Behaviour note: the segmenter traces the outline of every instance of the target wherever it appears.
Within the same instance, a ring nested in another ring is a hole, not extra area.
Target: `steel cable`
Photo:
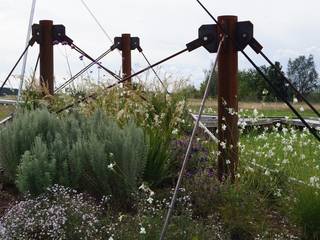
[[[224,40],[224,38],[223,37],[219,44],[216,57],[210,76],[208,83],[207,83],[205,91],[202,100],[199,110],[198,117],[194,125],[194,127],[192,133],[184,159],[180,172],[177,183],[176,184],[173,196],[171,201],[161,233],[160,238],[160,240],[163,240],[165,236],[172,213],[179,189],[185,170],[191,150],[192,146],[199,124],[206,100],[208,95],[210,84],[213,78],[213,75],[217,66],[219,54],[220,54],[222,44]]]
[[[158,80],[161,84],[168,95],[172,94],[168,91],[168,90],[164,83],[159,76],[153,67],[151,67],[151,69],[155,75]],[[150,67],[151,65],[151,64],[147,57],[146,56],[141,48],[140,47],[139,51],[142,55],[145,60]]]
[[[108,89],[109,89],[114,87],[128,80],[129,79],[134,77],[148,70],[165,62],[173,58],[178,56],[187,51],[188,51],[188,48],[186,48],[174,54],[149,66],[127,77],[120,80],[116,83],[110,85],[105,88]],[[80,99],[75,103],[70,104],[59,110],[55,113],[60,113],[68,109],[73,107],[76,103],[80,103],[85,101],[91,98],[95,97],[96,94],[94,93]]]
[[[26,53],[28,50],[30,46],[30,41],[29,43],[21,55],[18,60],[15,64],[13,68],[12,68],[10,72],[3,83],[0,88],[0,95],[5,85],[18,65],[23,57]]]
[[[112,48],[111,48],[102,54],[97,58],[85,67],[72,77],[60,86],[55,90],[55,93],[60,91],[67,86],[76,79],[84,73],[93,66],[99,61],[107,55],[112,51]]]
[[[36,73],[39,63],[40,59],[40,54],[38,54],[38,55],[34,69],[31,81],[31,86],[34,82]]]
[[[114,44],[113,40],[109,34],[107,32],[95,15],[93,12],[85,2],[84,0],[81,0],[82,3],[91,16],[99,27],[104,34],[109,40],[111,44]],[[134,76],[141,82],[141,80],[138,75]],[[119,49],[117,49],[120,56],[122,57],[122,56]],[[132,73],[136,73],[135,72],[132,68]]]
[[[320,117],[320,114],[315,108],[299,91],[293,84],[282,72],[265,54],[261,51],[260,50],[260,55],[278,72],[281,76],[284,81],[292,88],[297,95],[303,99],[303,100],[315,114],[319,117]]]
[[[102,68],[104,70],[112,76],[118,80],[122,79],[121,78],[120,76],[108,69],[101,64],[97,60],[93,58],[77,46],[75,44],[71,44],[71,48],[75,49],[78,52],[90,60],[95,64]],[[113,50],[113,47],[110,47],[111,51]]]
[[[272,83],[269,78],[266,77],[260,69],[254,62],[244,51],[245,50],[241,50],[241,52],[245,57],[255,68],[258,72],[269,85],[275,92],[277,96],[278,97],[284,102],[287,104],[287,105],[291,110],[301,121],[308,129],[313,136],[318,140],[320,141],[320,138],[315,129],[313,129],[297,111],[281,94],[277,89]],[[200,5],[213,20],[224,34],[225,34],[226,38],[228,36],[224,28],[201,2],[200,0],[196,0]],[[237,46],[239,45],[237,41],[235,41],[235,45]]]
[[[287,104],[287,105],[291,110],[291,111],[295,113],[295,114],[308,129],[313,136],[319,141],[320,141],[320,137],[315,129],[310,126],[306,121],[291,104],[285,98],[274,85],[254,62],[243,50],[242,53],[245,57],[254,67],[257,71],[269,85],[280,99]]]

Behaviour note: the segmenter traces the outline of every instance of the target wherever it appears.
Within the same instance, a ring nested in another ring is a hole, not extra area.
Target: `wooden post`
[[[131,35],[129,34],[122,34],[122,78],[125,78],[131,75]],[[130,77],[124,84],[129,87],[133,86],[132,85],[132,80]]]
[[[40,21],[40,85],[42,86],[43,90],[43,94],[45,95],[48,93],[52,95],[54,94],[54,67],[53,44],[53,22],[49,20],[44,20]]]
[[[219,145],[218,149],[220,153],[218,159],[218,176],[220,181],[224,181],[230,177],[231,182],[235,182],[235,174],[239,160],[238,153],[238,143],[239,139],[238,122],[238,82],[237,78],[238,66],[238,55],[235,40],[236,36],[237,16],[221,16],[217,19],[227,33],[218,60],[218,133]]]

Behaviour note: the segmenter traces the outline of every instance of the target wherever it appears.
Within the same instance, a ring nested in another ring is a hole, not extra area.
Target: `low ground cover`
[[[62,95],[49,99],[50,105],[29,96],[23,108],[13,122],[0,129],[0,164],[2,168],[1,179],[3,190],[0,195],[0,203],[6,203],[6,209],[0,219],[0,235],[2,239],[158,239],[189,138],[192,122],[188,114],[190,106],[183,96],[169,96],[159,93],[149,93],[143,89],[131,90],[118,88],[108,92],[103,89],[94,89],[100,94],[94,99],[90,99],[59,115],[52,113],[68,103],[76,101],[83,95],[66,96]],[[192,148],[192,153],[168,230],[167,239],[304,239],[319,239],[320,213],[318,186],[319,182],[319,162],[320,150],[319,145],[308,132],[279,125],[265,130],[255,129],[250,132],[241,129],[240,162],[236,184],[221,183],[217,180],[216,173],[217,144],[199,132]],[[247,111],[242,110],[241,114],[260,116],[254,109]],[[306,184],[293,183],[291,177],[301,180]],[[19,202],[7,203],[11,197]]]

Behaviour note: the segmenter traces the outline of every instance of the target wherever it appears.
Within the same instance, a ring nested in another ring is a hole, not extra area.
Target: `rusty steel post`
[[[49,20],[41,20],[40,23],[40,84],[43,89],[43,91],[42,89],[44,95],[48,94],[53,95],[54,93],[54,67],[53,44],[53,21]]]
[[[131,35],[129,34],[122,34],[122,77],[125,78],[131,75]],[[132,79],[130,77],[124,84],[129,87],[131,87],[132,83]]]
[[[229,178],[233,183],[235,180],[235,175],[239,159],[238,154],[238,143],[239,139],[238,122],[238,82],[237,78],[238,66],[238,55],[235,40],[236,36],[237,16],[219,16],[218,21],[224,29],[227,34],[220,53],[218,61],[218,130],[218,134],[219,144],[218,148],[219,152],[218,161],[218,176],[220,181],[224,181]]]

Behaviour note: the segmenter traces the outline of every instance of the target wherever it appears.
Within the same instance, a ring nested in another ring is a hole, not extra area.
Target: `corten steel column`
[[[40,85],[42,86],[44,95],[48,93],[52,95],[54,94],[54,67],[53,44],[53,22],[49,20],[44,20],[40,21]]]
[[[123,73],[122,77],[125,78],[131,75],[131,35],[129,34],[122,34],[122,71]],[[132,80],[130,77],[124,84],[129,87],[131,87],[132,81]]]
[[[219,145],[218,149],[220,153],[218,157],[218,176],[221,182],[229,178],[233,183],[235,180],[235,174],[238,163],[238,141],[239,137],[238,126],[238,115],[237,117],[238,109],[238,82],[237,78],[238,66],[238,55],[235,41],[237,21],[237,16],[221,16],[217,19],[227,33],[218,60],[218,131]]]

